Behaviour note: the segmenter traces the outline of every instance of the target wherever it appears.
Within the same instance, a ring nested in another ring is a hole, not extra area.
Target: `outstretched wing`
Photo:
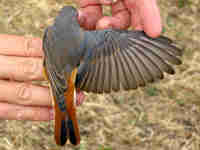
[[[88,51],[88,57],[80,65],[78,74],[76,82],[76,86],[82,90],[89,92],[100,93],[107,93],[113,91],[126,90],[135,89],[140,86],[144,86],[148,83],[153,82],[164,77],[163,73],[174,74],[175,72],[170,64],[178,65],[182,63],[178,57],[182,55],[182,50],[176,47],[174,43],[169,39],[163,36],[153,39],[147,36],[144,32],[140,31],[133,31],[111,30],[103,31],[97,31],[93,33],[97,40],[98,41],[94,47]],[[99,36],[103,40],[98,40]]]

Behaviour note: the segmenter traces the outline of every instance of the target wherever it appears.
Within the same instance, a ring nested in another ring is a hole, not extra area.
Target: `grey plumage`
[[[68,138],[75,145],[80,143],[80,135],[76,116],[76,112],[73,101],[74,87],[79,90],[96,93],[108,93],[113,91],[137,89],[140,86],[144,86],[150,83],[164,78],[164,73],[172,74],[176,73],[171,65],[180,65],[181,63],[180,56],[182,56],[183,51],[176,47],[173,41],[163,36],[153,39],[149,37],[142,31],[132,31],[111,29],[91,31],[85,31],[79,27],[77,18],[78,14],[77,10],[70,6],[65,6],[60,12],[53,25],[48,27],[45,31],[43,39],[44,63],[44,72],[46,77],[50,82],[50,88],[53,96],[55,113],[55,135],[56,143],[60,145],[64,145]],[[74,81],[75,76],[76,77],[75,84]],[[77,69],[78,69],[78,73],[76,74]]]
[[[173,42],[169,39],[163,36],[153,39],[147,36],[144,32],[140,31],[128,31],[109,29],[111,30],[105,30],[85,32],[86,38],[97,39],[87,43],[86,47],[89,46],[88,51],[85,52],[85,56],[89,56],[84,59],[81,65],[86,67],[80,67],[78,76],[77,87],[84,91],[96,93],[108,93],[112,91],[126,90],[135,89],[140,86],[144,86],[147,84],[163,78],[165,72],[169,74],[174,74],[175,72],[170,64],[180,65],[182,61],[178,58],[182,55],[183,51],[176,47]]]
[[[63,90],[67,88],[65,80],[66,74],[70,74],[75,67],[78,67],[78,73],[76,81],[76,87],[84,91],[96,93],[107,93],[114,91],[135,89],[139,87],[158,80],[163,79],[164,75],[163,73],[174,74],[175,72],[171,64],[180,65],[181,61],[179,57],[182,56],[183,51],[181,49],[177,48],[173,41],[163,36],[153,39],[149,37],[142,31],[132,31],[111,29],[91,31],[85,31],[79,27],[77,19],[77,13],[76,9],[70,6],[65,6],[57,17],[53,26],[48,28],[48,32],[45,34],[51,34],[47,40],[52,42],[44,42],[44,44],[49,46],[48,50],[45,50],[45,55],[49,55],[49,63],[55,72],[56,72],[52,80],[56,81],[56,87],[63,87]]]

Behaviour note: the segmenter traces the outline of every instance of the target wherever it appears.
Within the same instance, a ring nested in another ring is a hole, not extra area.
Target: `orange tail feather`
[[[68,138],[68,132],[67,127],[68,115],[67,117],[66,113],[61,112],[59,108],[57,103],[55,103],[55,126],[54,133],[56,144],[61,145],[61,146],[65,145],[66,142]]]
[[[67,123],[69,131],[69,138],[71,143],[75,145],[79,144],[80,142],[80,136],[78,122],[76,116],[76,109],[74,103],[74,98],[75,86],[73,80],[74,82],[74,76],[72,72],[72,77],[68,80],[68,84],[66,85],[68,85],[67,92],[65,92],[65,95],[64,93],[66,99],[67,109],[67,110],[69,117],[68,123]]]

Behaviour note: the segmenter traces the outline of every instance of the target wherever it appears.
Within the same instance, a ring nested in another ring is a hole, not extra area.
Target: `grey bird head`
[[[54,26],[59,29],[74,27],[80,27],[78,21],[78,12],[74,7],[70,6],[66,6],[64,7],[63,7],[61,11],[60,11],[58,16],[56,18],[53,26]]]

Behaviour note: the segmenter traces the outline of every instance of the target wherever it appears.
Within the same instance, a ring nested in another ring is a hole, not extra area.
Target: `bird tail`
[[[55,139],[57,144],[62,146],[65,145],[66,141],[69,140],[70,140],[71,144],[76,145],[80,143],[80,135],[79,131],[78,122],[76,116],[76,111],[73,100],[74,100],[74,90],[70,90],[70,88],[64,95],[67,108],[67,111],[63,112],[59,108],[57,103],[56,102],[54,106],[55,108]],[[72,94],[73,92],[73,96]]]
[[[80,143],[80,134],[79,130],[78,121],[76,117],[76,110],[74,102],[76,94],[75,83],[76,76],[77,72],[77,68],[75,68],[72,72],[70,78],[67,78],[67,90],[64,95],[65,95],[66,99],[67,110],[69,117],[67,123],[67,125],[69,133],[69,139],[72,144],[76,145]]]
[[[67,117],[66,113],[62,112],[61,111],[59,108],[57,103],[55,101],[54,105],[55,109],[54,108],[55,112],[55,122],[54,133],[56,144],[60,145],[61,146],[65,145],[66,142],[68,138],[68,132],[67,128],[68,116]]]
[[[64,145],[68,139],[69,139],[72,144],[76,145],[80,143],[80,136],[78,122],[76,116],[76,110],[74,102],[75,97],[76,93],[75,88],[75,84],[74,86],[77,70],[78,69],[76,69],[72,71],[71,75],[66,78],[67,80],[67,89],[64,94],[64,101],[66,105],[66,111],[62,112],[61,111],[56,102],[55,105],[55,139],[57,144],[60,145]]]
[[[69,139],[72,144],[76,145],[80,143],[80,135],[79,130],[78,121],[76,117],[76,111],[74,101],[74,97],[75,99],[74,94],[75,92],[74,85],[72,85],[73,87],[72,89],[69,85],[68,91],[66,92],[65,93],[67,107],[67,111],[69,116],[67,121],[66,124],[68,129]]]
[[[51,96],[53,100],[55,115],[55,125],[54,134],[56,142],[56,144],[61,146],[65,145],[66,141],[69,139],[72,144],[76,145],[80,143],[80,136],[77,118],[76,117],[76,111],[74,101],[76,93],[75,88],[75,81],[77,72],[77,68],[75,68],[69,76],[69,77],[65,78],[67,79],[67,90],[64,94],[59,96],[55,94],[55,91],[51,88],[53,88],[50,83],[51,92]],[[47,71],[45,67],[45,61],[42,63],[44,63],[43,72],[45,79],[50,81],[48,76]],[[57,103],[60,102],[61,102],[61,106],[60,104]],[[62,112],[61,110],[62,108]]]

